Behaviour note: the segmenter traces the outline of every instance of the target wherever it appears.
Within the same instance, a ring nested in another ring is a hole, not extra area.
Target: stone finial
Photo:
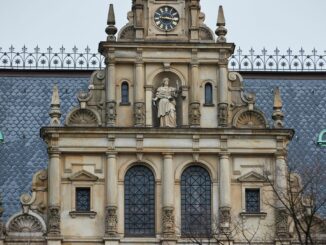
[[[225,25],[226,25],[225,20],[223,8],[222,6],[219,6],[217,22],[216,27],[217,25],[217,28],[215,32],[218,37],[217,40],[217,42],[221,43],[225,43],[226,42],[226,38],[225,37],[227,33],[227,28],[226,30]]]
[[[53,88],[52,98],[51,101],[50,110],[49,114],[51,118],[50,125],[53,126],[60,126],[60,119],[61,115],[60,108],[60,102],[58,86],[55,84]]]
[[[274,102],[272,118],[274,121],[274,128],[282,128],[284,127],[284,123],[283,118],[284,120],[284,115],[282,111],[282,107],[283,107],[281,98],[280,94],[280,90],[277,86],[274,90]]]
[[[116,39],[115,35],[117,32],[117,28],[115,26],[116,22],[115,21],[115,16],[114,11],[113,4],[110,4],[109,9],[108,15],[107,24],[108,25],[105,31],[106,31],[107,35],[108,33],[107,41],[116,41]]]

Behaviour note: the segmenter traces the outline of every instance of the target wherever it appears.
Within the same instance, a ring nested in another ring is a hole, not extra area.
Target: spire
[[[226,30],[225,25],[226,25],[225,20],[223,8],[222,6],[219,6],[217,22],[216,27],[217,25],[217,28],[215,32],[218,37],[217,42],[221,43],[225,43],[226,41],[225,35],[227,34],[227,28]]]
[[[284,127],[284,123],[283,118],[284,120],[284,115],[282,111],[282,107],[283,107],[281,98],[280,94],[280,90],[277,86],[274,90],[274,102],[272,118],[274,121],[274,128],[282,128]]]
[[[107,24],[108,25],[105,31],[106,31],[107,35],[108,33],[107,41],[116,41],[116,39],[115,35],[117,32],[117,28],[115,26],[116,22],[115,21],[115,16],[114,11],[113,4],[110,4],[109,9],[108,15]]]
[[[60,119],[61,115],[60,108],[60,101],[58,88],[56,84],[55,84],[53,88],[53,90],[51,102],[49,116],[50,114],[51,120],[50,125],[53,126],[60,126]]]

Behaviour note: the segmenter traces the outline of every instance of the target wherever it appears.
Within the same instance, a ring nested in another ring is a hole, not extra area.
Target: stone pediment
[[[253,171],[250,172],[238,178],[238,181],[243,182],[265,182],[266,180],[267,179],[263,176]]]
[[[80,171],[74,174],[69,177],[69,180],[74,181],[97,181],[98,179],[98,177],[93,174],[88,172],[89,171],[83,170]]]

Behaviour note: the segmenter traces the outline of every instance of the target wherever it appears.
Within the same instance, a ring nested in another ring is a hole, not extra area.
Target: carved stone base
[[[220,220],[219,224],[220,234],[221,237],[225,237],[229,238],[231,230],[231,219],[230,208],[228,207],[221,207],[219,211],[220,211]]]
[[[107,125],[108,127],[112,127],[115,126],[116,122],[116,102],[114,101],[110,101],[112,102],[108,102],[107,105],[106,115],[107,121],[106,119]]]
[[[134,105],[134,123],[136,127],[144,127],[145,125],[146,116],[145,115],[145,103],[143,102],[136,102]]]
[[[189,117],[189,122],[190,126],[197,127],[201,126],[200,125],[201,116],[200,109],[200,103],[196,102],[194,102],[190,104]]]
[[[223,127],[227,127],[228,121],[228,104],[226,103],[219,103],[218,106],[218,126]]]
[[[285,239],[285,240],[289,238],[288,220],[288,215],[285,209],[276,209],[276,238],[279,239]]]
[[[163,236],[165,238],[174,238],[175,236],[175,225],[174,208],[172,207],[164,207],[162,211],[162,218]]]
[[[52,237],[55,236],[60,236],[61,232],[60,227],[60,219],[61,221],[60,214],[60,207],[58,206],[49,206],[48,213],[48,229],[47,234]]]
[[[117,214],[117,207],[115,206],[108,206],[106,207],[105,216],[105,233],[106,237],[115,237],[117,234],[117,225],[118,221]]]

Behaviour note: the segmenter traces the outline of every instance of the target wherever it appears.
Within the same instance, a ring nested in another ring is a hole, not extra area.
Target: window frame
[[[245,188],[245,197],[244,195],[245,203],[245,212],[250,214],[254,214],[262,212],[261,211],[261,193],[260,188]],[[251,211],[247,209],[247,205],[249,200],[247,200],[247,191],[257,191],[258,193],[258,199],[259,197],[258,204],[258,210],[256,211]]]
[[[205,82],[204,85],[204,106],[210,107],[208,106],[214,106],[214,102],[213,89],[213,85],[212,83],[208,81],[209,82]],[[207,101],[207,98],[206,87],[209,86],[211,90],[210,92],[211,100],[209,101]],[[206,103],[209,102],[211,103]]]
[[[129,106],[131,104],[130,101],[130,85],[128,81],[124,80],[121,82],[120,89],[120,94],[121,98],[119,99],[121,99],[120,104],[122,106]],[[127,87],[127,99],[125,102],[124,99],[123,91],[124,85],[128,86]]]
[[[90,212],[91,210],[91,201],[92,197],[91,188],[89,187],[76,187],[75,190],[75,210],[78,212]],[[88,209],[86,210],[78,209],[78,190],[88,190],[89,194],[88,201]]]

